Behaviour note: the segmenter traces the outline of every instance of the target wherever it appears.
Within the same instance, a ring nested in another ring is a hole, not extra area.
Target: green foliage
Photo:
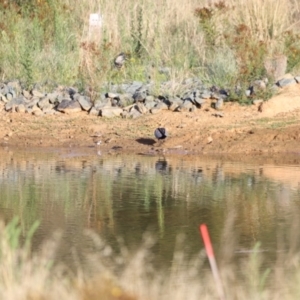
[[[290,30],[291,31],[286,31],[284,34],[284,42],[285,46],[284,47],[286,56],[288,57],[287,66],[287,72],[289,72],[293,70],[294,69],[299,69],[300,67],[300,34],[294,32]]]
[[[14,217],[6,227],[5,230],[5,235],[7,239],[8,243],[11,248],[15,250],[21,247],[20,243],[22,235],[22,232],[18,217]],[[35,221],[29,229],[25,236],[23,248],[29,250],[30,248],[31,242],[33,235],[36,231],[39,226],[39,221]]]

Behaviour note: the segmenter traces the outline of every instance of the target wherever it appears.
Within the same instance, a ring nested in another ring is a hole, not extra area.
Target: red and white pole
[[[206,251],[215,282],[217,287],[218,292],[220,300],[225,300],[225,295],[222,284],[221,280],[217,266],[214,254],[213,249],[208,231],[206,224],[200,224],[199,229],[203,239]]]

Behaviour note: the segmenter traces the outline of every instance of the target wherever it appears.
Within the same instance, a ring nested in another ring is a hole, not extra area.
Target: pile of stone
[[[83,111],[91,115],[104,117],[108,118],[120,116],[124,118],[136,118],[148,113],[157,114],[164,110],[169,110],[177,112],[191,112],[197,109],[201,109],[204,104],[212,106],[217,110],[221,110],[223,106],[224,101],[230,101],[229,96],[229,91],[225,89],[220,89],[214,86],[208,88],[198,79],[188,79],[178,85],[182,93],[176,96],[164,95],[155,96],[153,92],[153,84],[149,83],[135,82],[125,84],[111,85],[106,89],[110,92],[96,94],[93,98],[87,92],[79,93],[77,88],[71,87],[58,87],[51,92],[43,92],[41,88],[34,88],[30,91],[23,89],[21,84],[17,80],[4,83],[0,83],[0,101],[5,111],[10,112],[26,113],[36,115],[59,114],[64,113],[69,114]],[[262,89],[266,87],[267,81],[259,80],[254,83],[248,90],[243,91],[247,96],[251,96],[255,91],[255,89]],[[300,82],[300,77],[293,77],[291,78],[284,78],[277,82],[275,86],[280,87]],[[170,83],[167,82],[161,85],[161,90],[167,91]]]

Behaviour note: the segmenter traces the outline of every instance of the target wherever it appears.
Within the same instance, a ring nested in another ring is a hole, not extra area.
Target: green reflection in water
[[[294,165],[280,165],[261,163],[244,163],[197,157],[166,158],[135,156],[97,156],[94,152],[88,155],[64,153],[37,153],[7,152],[2,155],[0,182],[1,193],[0,200],[1,217],[7,221],[18,215],[25,233],[36,219],[42,222],[35,239],[35,246],[51,235],[54,230],[61,229],[65,232],[61,249],[62,256],[68,257],[73,246],[82,254],[91,248],[92,244],[83,233],[84,229],[91,228],[106,238],[110,244],[117,245],[117,237],[122,237],[126,245],[131,249],[140,245],[143,235],[147,231],[153,232],[159,239],[155,249],[161,261],[169,262],[172,258],[176,237],[179,233],[185,233],[187,247],[191,253],[197,253],[202,246],[197,227],[201,223],[207,223],[217,252],[222,250],[222,245],[230,243],[233,236],[238,237],[238,241],[234,246],[234,251],[240,253],[253,247],[257,241],[261,241],[271,260],[275,258],[278,248],[278,236],[287,234],[292,223],[293,216],[299,214],[299,188],[300,168]],[[236,216],[230,229],[232,236],[227,238],[222,235],[229,216]]]

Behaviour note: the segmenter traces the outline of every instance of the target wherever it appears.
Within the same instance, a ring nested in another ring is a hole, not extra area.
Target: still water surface
[[[35,220],[40,220],[41,224],[34,239],[34,247],[38,248],[43,240],[48,239],[56,230],[62,230],[63,236],[59,252],[64,261],[71,260],[71,253],[75,248],[80,258],[92,247],[92,242],[83,233],[85,229],[91,229],[99,234],[112,246],[117,246],[120,236],[129,249],[134,249],[141,245],[144,232],[151,232],[157,237],[157,245],[153,248],[161,265],[168,264],[172,259],[176,238],[180,232],[186,235],[185,245],[190,253],[196,253],[203,247],[198,230],[199,223],[207,223],[217,253],[234,237],[237,241],[232,250],[238,255],[250,251],[259,240],[262,244],[261,249],[267,253],[270,261],[275,260],[277,251],[282,251],[282,240],[292,240],[295,233],[291,229],[300,215],[300,168],[296,159],[294,163],[285,163],[267,162],[263,160],[248,162],[200,157],[163,157],[129,156],[101,154],[94,149],[26,151],[2,149],[0,164],[0,217],[6,222],[18,215],[25,233]],[[227,236],[222,238],[223,231],[227,231]]]

